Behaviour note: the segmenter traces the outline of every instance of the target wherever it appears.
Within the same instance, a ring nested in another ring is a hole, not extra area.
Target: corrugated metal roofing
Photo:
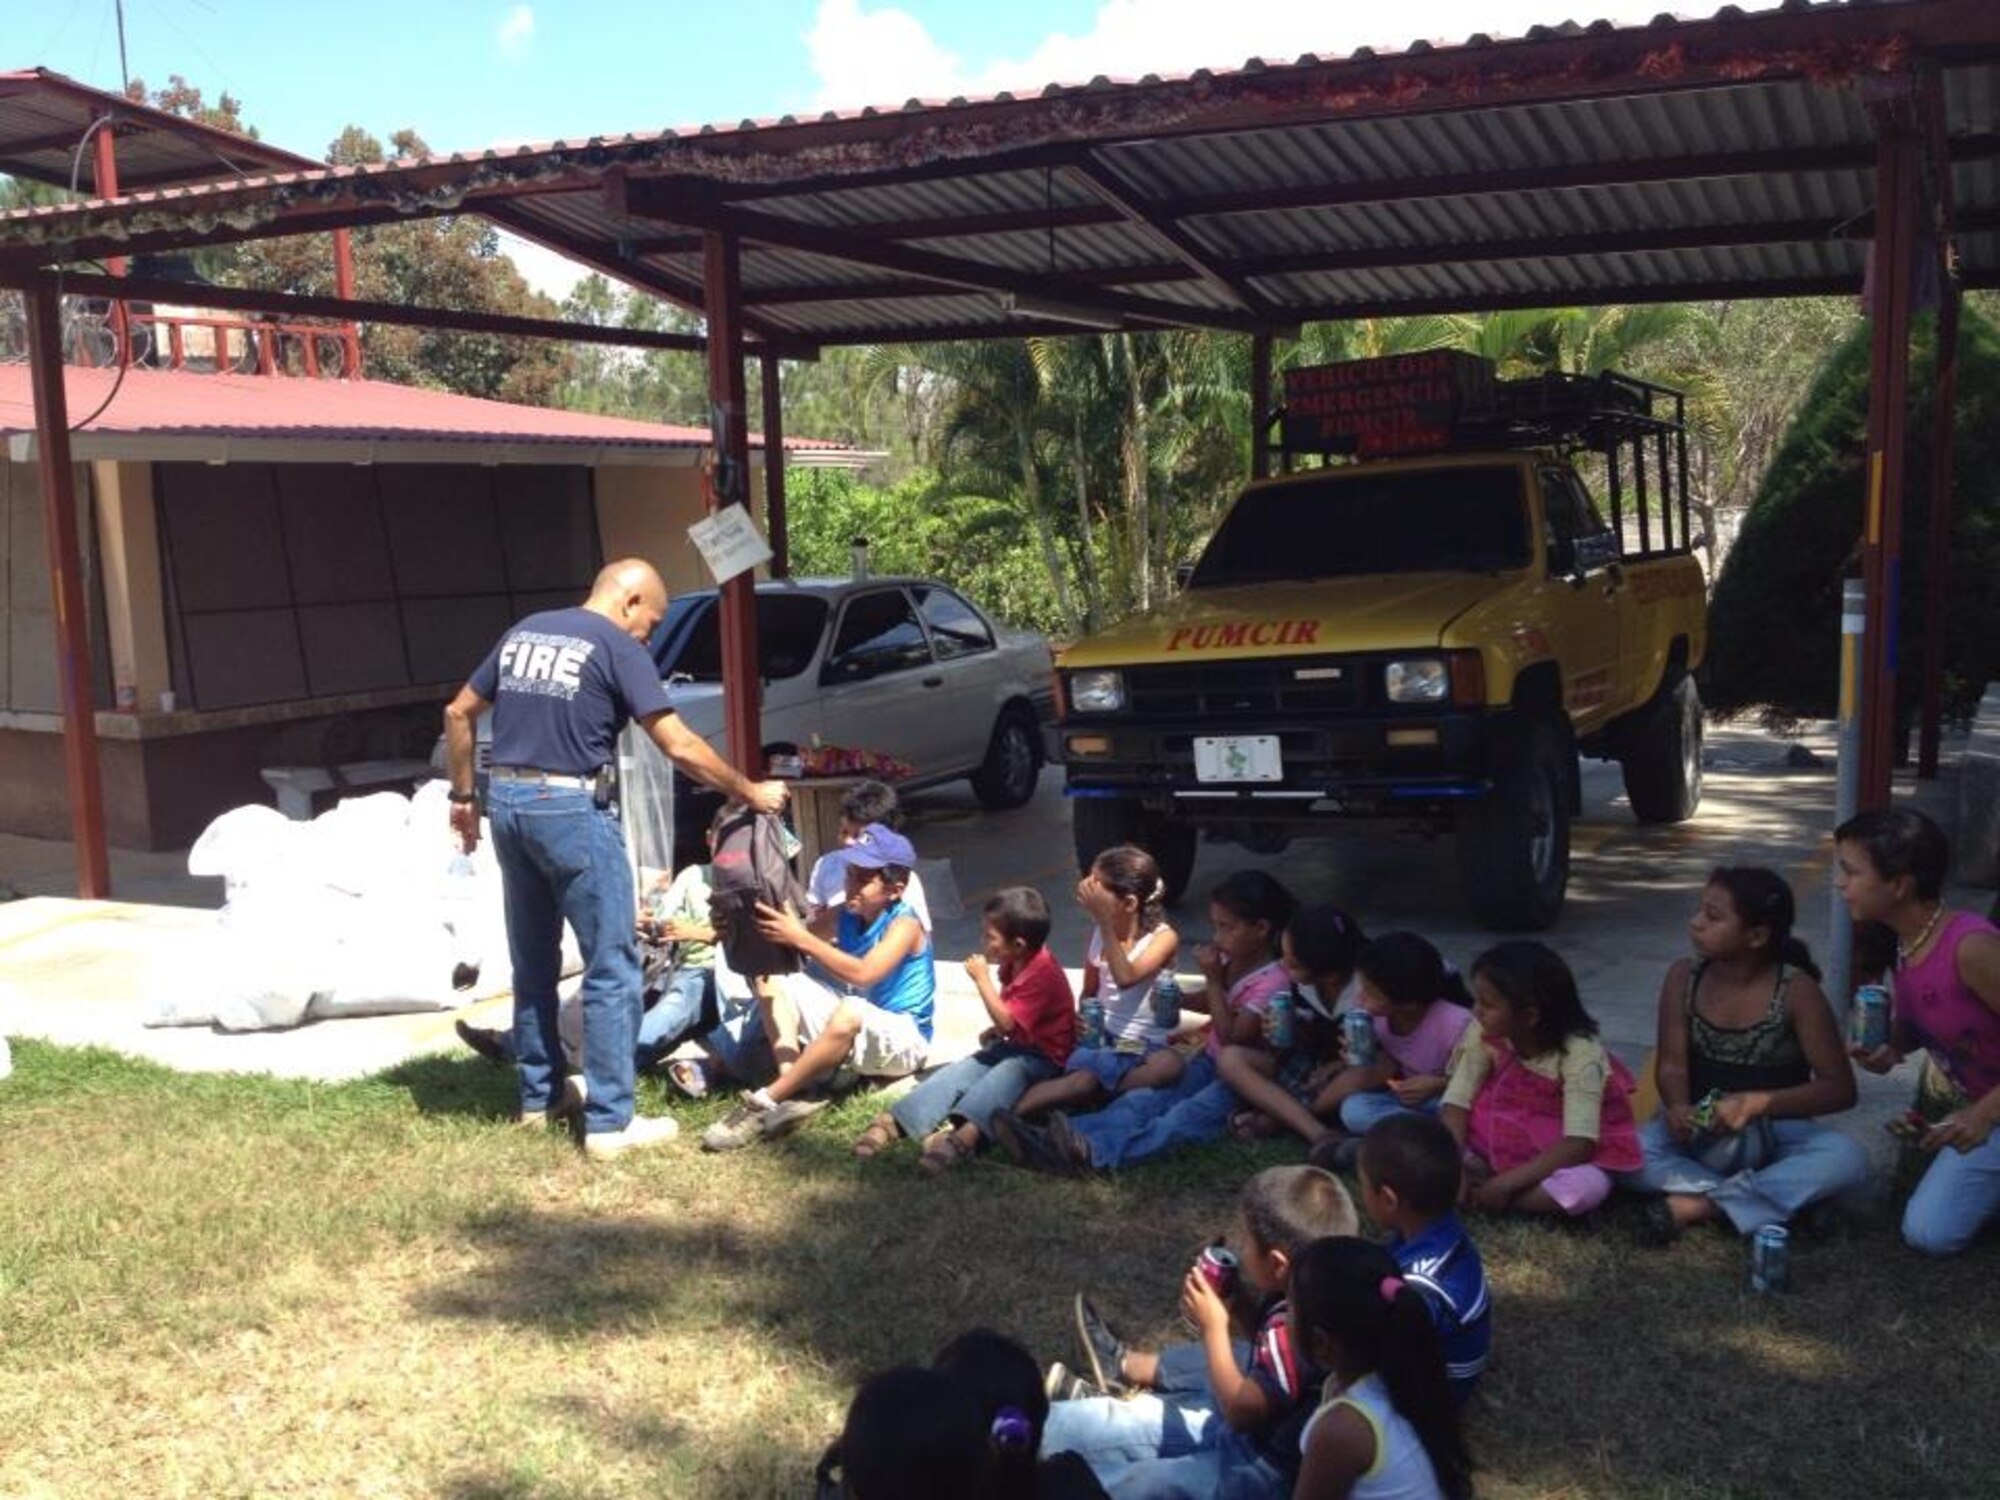
[[[310,158],[252,139],[204,126],[40,68],[0,73],[0,173],[37,180],[99,196],[95,159],[85,140],[95,122],[104,121],[116,134],[118,183],[124,191],[316,169],[320,164]]]
[[[570,410],[524,406],[379,381],[312,379],[129,369],[118,382],[115,371],[71,366],[64,370],[72,418],[98,412],[73,438],[79,455],[87,457],[108,438],[149,440],[155,456],[172,456],[179,442],[196,439],[289,444],[318,451],[333,446],[478,445],[480,462],[504,448],[603,450],[609,462],[631,461],[644,455],[707,449],[712,443],[708,429],[658,424]],[[36,430],[29,371],[25,364],[0,364],[0,438],[30,435]],[[788,437],[786,451],[835,451],[844,445]],[[751,434],[752,448],[762,448],[761,435]],[[140,451],[127,442],[120,453]]]
[[[471,153],[396,166],[283,175],[248,184],[130,194],[118,203],[0,216],[0,269],[86,253],[466,209],[677,299],[699,302],[704,229],[738,235],[748,327],[834,343],[1075,328],[1075,312],[1136,328],[1183,321],[1244,330],[1395,311],[1859,290],[1875,188],[1875,152],[1883,99],[1937,78],[1965,282],[2000,286],[2000,7],[1989,0],[1789,0],[1780,10],[1645,25],[1535,28],[1524,38],[1280,62],[1251,59],[1241,69],[856,112]],[[1017,324],[1002,313],[1010,294],[1044,310]],[[1904,110],[1920,134],[1927,127],[1922,96]]]

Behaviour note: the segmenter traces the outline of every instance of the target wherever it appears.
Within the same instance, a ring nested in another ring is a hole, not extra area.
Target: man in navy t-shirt
[[[751,782],[676,717],[644,644],[666,613],[667,591],[655,569],[630,558],[604,567],[582,606],[530,614],[506,633],[445,710],[445,736],[451,784],[451,826],[468,852],[479,838],[479,811],[474,791],[475,721],[491,707],[494,714],[487,807],[502,877],[515,999],[514,1045],[521,1078],[522,1120],[530,1124],[579,1113],[586,1153],[599,1158],[672,1139],[678,1130],[671,1117],[637,1118],[634,1112],[634,1047],[642,1009],[634,885],[615,806],[598,792],[598,775],[614,761],[616,738],[635,719],[676,766],[695,779],[762,811],[778,811],[787,797],[782,782]],[[559,1044],[557,990],[563,921],[574,929],[583,958],[583,1067],[556,1091]]]

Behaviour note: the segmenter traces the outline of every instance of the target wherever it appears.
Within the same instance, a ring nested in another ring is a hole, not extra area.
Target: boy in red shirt
[[[932,1074],[888,1112],[877,1116],[853,1147],[856,1157],[871,1158],[901,1136],[926,1139],[919,1163],[932,1173],[950,1168],[978,1151],[992,1113],[1012,1107],[1031,1084],[1059,1076],[1074,1046],[1077,1021],[1074,999],[1065,973],[1045,946],[1052,920],[1044,897],[1033,888],[1013,887],[998,892],[983,908],[983,951],[964,963],[994,1024],[982,1036],[981,1050]]]

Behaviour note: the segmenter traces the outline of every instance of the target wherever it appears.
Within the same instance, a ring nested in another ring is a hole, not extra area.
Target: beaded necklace
[[[1899,940],[1897,946],[1897,956],[1898,968],[1907,967],[1915,954],[1922,950],[1929,941],[1939,925],[1943,912],[1943,904],[1941,900],[1934,908],[1929,920],[1913,941],[1907,944]]]

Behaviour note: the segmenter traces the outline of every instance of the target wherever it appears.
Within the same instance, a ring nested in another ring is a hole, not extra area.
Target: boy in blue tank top
[[[745,1094],[737,1106],[702,1136],[703,1149],[728,1152],[786,1132],[825,1105],[805,1096],[846,1062],[864,1077],[894,1079],[921,1068],[932,1037],[935,974],[928,935],[903,896],[916,860],[913,848],[902,835],[880,824],[869,824],[844,851],[845,903],[817,914],[810,925],[791,912],[758,905],[759,928],[767,939],[797,950],[843,987],[838,993],[807,972],[775,977],[766,1022],[776,1056],[797,1058],[771,1085]]]

